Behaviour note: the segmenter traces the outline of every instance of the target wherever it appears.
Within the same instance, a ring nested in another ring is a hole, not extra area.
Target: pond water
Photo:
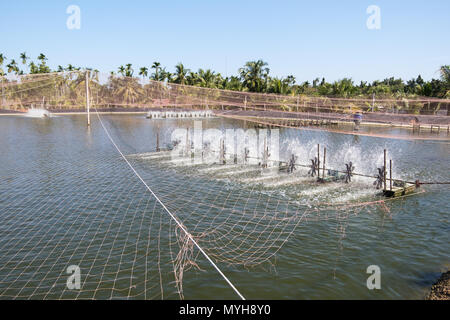
[[[41,119],[16,116],[1,116],[0,122],[0,299],[39,299],[162,299],[233,299],[238,297],[205,257],[186,237],[168,211],[176,218],[244,296],[249,299],[420,299],[450,262],[449,185],[424,185],[412,196],[382,202],[371,178],[354,176],[350,184],[334,182],[321,185],[308,175],[309,168],[297,166],[293,174],[278,172],[277,167],[260,168],[257,160],[245,162],[240,154],[236,164],[231,156],[219,165],[220,143],[208,146],[210,151],[200,161],[163,152],[155,153],[157,135],[161,148],[170,142],[173,131],[191,129],[188,137],[193,135],[194,121],[187,119],[147,119],[142,115],[100,115],[103,125],[94,113],[90,129],[86,127],[86,117],[81,115],[59,116]],[[279,158],[286,161],[294,153],[297,164],[308,165],[317,153],[317,144],[327,148],[326,167],[341,170],[351,160],[357,173],[373,176],[383,163],[383,150],[388,149],[388,158],[393,160],[393,176],[398,179],[428,181],[450,181],[450,141],[394,139],[343,134],[316,130],[279,129]],[[203,129],[253,130],[252,124],[230,119],[215,118],[201,120]],[[381,271],[381,290],[369,290],[366,285],[369,265],[378,265]],[[67,287],[68,266],[79,266],[80,289]],[[408,138],[413,133],[405,129],[377,128],[376,133],[392,133]],[[161,205],[133,171],[111,142],[108,134],[138,174],[165,206]],[[204,140],[221,134],[211,130],[205,133]]]

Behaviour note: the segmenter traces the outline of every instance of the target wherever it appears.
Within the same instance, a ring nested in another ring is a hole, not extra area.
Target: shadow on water
[[[440,277],[442,273],[440,272],[436,272],[430,271],[428,272],[419,272],[416,276],[415,274],[415,278],[413,281],[415,284],[419,286],[424,288],[428,288],[437,281]]]

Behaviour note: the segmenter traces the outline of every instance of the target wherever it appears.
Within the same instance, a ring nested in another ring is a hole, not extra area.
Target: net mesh
[[[100,110],[125,109],[132,110],[142,110],[161,107],[186,108],[212,108],[236,112],[245,115],[258,115],[262,117],[279,117],[333,120],[348,120],[356,112],[363,112],[367,121],[379,123],[406,123],[417,122],[425,124],[448,125],[449,106],[450,100],[425,97],[412,99],[402,98],[396,99],[376,98],[348,98],[296,95],[278,95],[224,90],[162,82],[143,79],[91,72],[87,76],[85,72],[76,71],[70,72],[20,76],[2,77],[2,109],[22,111],[32,106],[42,106],[50,110],[85,110],[86,80],[88,78],[92,104]]]
[[[248,116],[248,111],[283,112],[287,114],[325,113],[334,119],[342,119],[348,109],[349,100],[313,97],[291,97],[217,90],[110,76],[102,80],[98,74],[91,74],[89,85],[93,116],[93,123],[88,133],[76,129],[85,119],[79,119],[63,129],[74,131],[70,141],[37,126],[38,135],[30,134],[27,138],[36,140],[44,151],[20,149],[4,153],[14,158],[0,169],[1,182],[0,215],[2,219],[0,245],[4,263],[0,267],[0,298],[33,299],[126,299],[135,298],[150,299],[185,298],[186,272],[200,274],[199,280],[190,283],[191,288],[205,283],[206,274],[213,274],[211,281],[225,283],[210,263],[210,259],[233,280],[233,274],[241,269],[275,265],[276,255],[300,225],[315,221],[330,221],[342,240],[350,216],[378,209],[389,216],[389,203],[375,198],[360,202],[349,201],[345,196],[317,199],[310,185],[302,189],[293,188],[282,195],[277,188],[308,180],[307,168],[299,168],[294,175],[279,175],[276,168],[261,168],[258,161],[247,163],[240,157],[234,164],[229,157],[226,165],[220,165],[217,161],[220,150],[212,150],[213,163],[194,163],[188,154],[174,160],[167,151],[155,152],[157,127],[150,132],[134,130],[126,121],[106,117],[98,112],[115,109],[148,110],[165,107],[180,108],[214,108],[233,117]],[[69,73],[22,77],[2,82],[2,109],[13,111],[25,111],[32,107],[42,107],[53,112],[84,109],[86,78],[84,73]],[[79,266],[82,276],[81,289],[72,290],[67,287],[68,265]],[[358,188],[370,195],[375,191],[364,181],[355,186],[327,185],[321,191],[345,190],[350,195]],[[449,101],[425,100],[406,101],[386,100],[382,104],[396,108],[402,104],[445,104]],[[12,136],[9,141],[2,141],[4,150],[20,143],[20,137]],[[365,112],[371,112],[366,100],[350,100]],[[314,154],[314,140],[302,160],[308,161]],[[51,161],[42,161],[43,152],[53,152]],[[117,147],[104,141],[108,136]],[[62,147],[68,143],[73,146],[69,149]],[[292,194],[303,194],[302,200]],[[150,194],[147,186],[156,191]],[[230,289],[230,297],[236,297]]]

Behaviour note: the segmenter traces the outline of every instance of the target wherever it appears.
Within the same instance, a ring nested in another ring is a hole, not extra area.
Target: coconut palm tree
[[[40,55],[36,58],[40,61],[41,61],[42,64],[45,64],[45,61],[49,59],[42,53],[40,53]]]
[[[38,67],[38,73],[47,73],[51,72],[50,68],[46,65],[46,61],[49,59],[42,53],[36,58],[40,61],[40,63]]]
[[[441,78],[444,83],[446,87],[445,97],[448,98],[450,98],[450,65],[445,65],[440,67]],[[450,109],[447,111],[449,111],[448,114],[450,114]]]
[[[155,71],[151,76],[152,80],[159,81],[163,80],[160,76],[161,64],[160,63],[155,61],[151,67],[151,68],[155,70]]]
[[[447,82],[445,83],[450,84],[450,65],[443,65],[445,66],[441,66],[439,71],[440,71],[442,81]]]
[[[194,86],[199,85],[198,83],[201,81],[198,73],[194,72],[191,71],[186,77],[186,84]]]
[[[288,94],[290,89],[289,83],[288,80],[284,79],[280,79],[276,77],[275,78],[271,78],[269,82],[269,85],[267,89],[267,90],[270,93],[283,94]]]
[[[118,72],[123,76],[125,76],[125,67],[121,65],[118,69]]]
[[[136,78],[132,78],[130,79],[122,79],[126,81],[124,81],[120,83],[114,92],[117,96],[121,97],[123,102],[130,103],[135,103],[137,99],[142,92],[142,88],[136,80]]]
[[[6,66],[8,69],[8,73],[10,73],[14,71],[17,74],[21,73],[20,72],[19,67],[18,69],[17,63],[13,58],[10,63]]]
[[[1,52],[0,55],[0,76],[4,76],[5,74],[4,69],[3,71],[2,66],[4,62],[6,59],[6,58]]]
[[[175,67],[176,70],[175,74],[175,78],[173,80],[174,83],[176,83],[184,85],[186,82],[187,81],[186,76],[189,74],[190,70],[184,67],[184,66],[180,61]]]
[[[241,91],[243,90],[242,83],[238,77],[236,76],[233,76],[225,78],[223,87],[228,90]]]
[[[198,81],[199,79],[198,85],[202,87],[213,88],[216,86],[216,76],[215,72],[208,69],[207,70],[199,69],[198,74]]]
[[[337,81],[334,82],[332,86],[333,90],[332,94],[338,96],[344,97],[348,97],[354,94],[355,92],[355,88],[353,84],[353,80],[350,78],[344,78],[344,79]]]
[[[31,74],[35,74],[39,73],[39,69],[37,65],[32,61],[31,61],[29,65],[29,71]]]
[[[268,80],[268,76],[270,69],[266,67],[268,64],[260,59],[256,61],[248,61],[243,68],[239,68],[239,73],[244,87],[246,87],[249,91],[254,92],[263,92],[265,88],[264,87]]]
[[[148,73],[148,68],[146,67],[141,67],[139,72],[139,76],[140,74],[143,78],[147,77]]]
[[[134,73],[134,69],[132,68],[132,64],[128,63],[127,65],[126,63],[125,70],[125,76],[130,77],[132,77]]]
[[[26,65],[27,61],[29,58],[28,56],[27,58],[26,52],[24,52],[20,54],[20,57],[22,61],[22,64]]]
[[[173,74],[171,72],[167,71],[165,67],[161,70],[160,75],[160,81],[164,81],[167,80],[167,82],[172,82],[173,80]]]

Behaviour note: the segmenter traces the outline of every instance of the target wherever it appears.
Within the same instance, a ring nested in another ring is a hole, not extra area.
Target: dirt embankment
[[[431,288],[430,293],[426,296],[425,300],[450,300],[450,271],[444,272],[441,276],[437,281]]]

